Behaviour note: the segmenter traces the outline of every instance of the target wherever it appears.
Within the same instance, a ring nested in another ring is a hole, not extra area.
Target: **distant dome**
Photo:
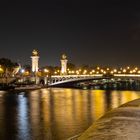
[[[33,50],[32,53],[33,56],[38,56],[38,51],[37,50]]]

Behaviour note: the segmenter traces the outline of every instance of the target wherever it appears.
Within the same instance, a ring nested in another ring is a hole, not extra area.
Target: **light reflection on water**
[[[87,90],[67,89],[52,88],[46,89],[37,90],[29,92],[11,93],[3,93],[5,92],[0,93],[0,140],[62,140],[80,133],[86,130],[91,124],[105,113],[113,108],[115,108],[122,104],[140,97],[140,92],[130,91],[114,91],[92,90]]]
[[[21,137],[26,137],[26,140],[29,140],[30,138],[29,132],[30,130],[29,124],[28,121],[29,123],[28,116],[28,109],[27,98],[24,98],[23,95],[19,95],[17,98],[18,102],[18,110],[17,108],[18,113],[17,116],[18,114],[17,118],[19,119],[17,119],[18,123],[17,121],[18,133],[18,139],[23,138]]]

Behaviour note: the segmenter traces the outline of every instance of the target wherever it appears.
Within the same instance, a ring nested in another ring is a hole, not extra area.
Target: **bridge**
[[[53,87],[58,87],[56,86],[63,87],[69,87],[73,84],[81,82],[91,81],[96,80],[110,79],[114,79],[129,80],[129,79],[134,80],[140,80],[140,73],[139,75],[137,74],[115,74],[110,76],[106,76],[102,74],[96,74],[94,75],[69,75],[61,76],[63,75],[59,76],[51,76],[50,80],[47,81],[48,86]]]
[[[72,75],[58,76],[52,76],[49,82],[48,81],[48,86],[53,87],[57,86],[62,87],[60,86],[64,87],[67,86],[65,87],[69,87],[73,84],[86,81],[96,80],[103,79],[103,75],[101,74],[97,74],[95,75]],[[108,79],[107,77],[106,79]]]
[[[128,79],[135,80],[140,80],[140,74],[116,74],[108,76],[107,75],[99,74],[96,74],[92,75],[53,75],[49,77],[48,76],[40,77],[30,77],[32,76],[26,77],[16,77],[4,78],[0,78],[0,83],[13,83],[19,80],[21,82],[28,81],[26,80],[30,81],[34,81],[37,84],[41,84],[46,85],[50,87],[69,87],[74,84],[82,82],[97,80],[109,79],[113,79],[130,80]]]

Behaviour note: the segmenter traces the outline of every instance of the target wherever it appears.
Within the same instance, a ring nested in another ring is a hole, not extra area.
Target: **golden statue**
[[[64,53],[62,56],[62,59],[66,59],[67,57]]]
[[[37,50],[33,50],[32,55],[34,56],[38,56],[38,51]]]

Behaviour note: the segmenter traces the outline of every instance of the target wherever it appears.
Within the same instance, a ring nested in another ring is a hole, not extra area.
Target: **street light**
[[[44,72],[47,73],[50,71],[48,69],[44,69]]]
[[[0,64],[0,73],[3,73],[4,71],[4,70]]]
[[[25,69],[22,68],[20,71],[22,74],[25,72]]]
[[[126,73],[126,69],[123,69],[123,73]]]

